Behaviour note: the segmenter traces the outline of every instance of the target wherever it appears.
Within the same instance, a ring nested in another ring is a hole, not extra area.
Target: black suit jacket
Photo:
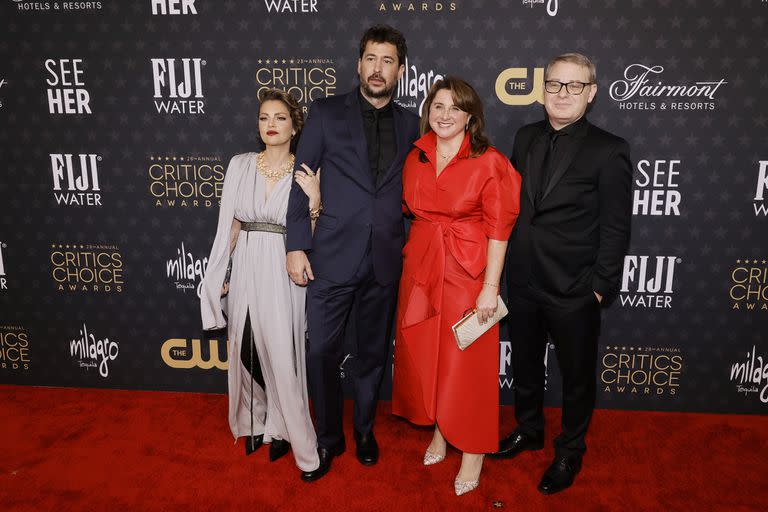
[[[370,238],[375,278],[380,284],[387,284],[399,279],[402,267],[402,250],[405,238],[402,210],[402,166],[414,140],[418,137],[418,116],[394,103],[392,107],[397,151],[392,164],[375,182],[370,167],[358,92],[355,90],[347,94],[315,100],[306,121],[296,153],[296,169],[303,162],[313,169],[321,168],[320,188],[324,210],[318,219],[313,237],[308,212],[308,198],[295,181],[292,185],[287,212],[287,251],[302,250],[307,252],[315,276],[338,283],[345,283],[353,277],[364,255]]]
[[[588,123],[578,143],[560,159],[542,196],[538,208],[534,206],[534,195],[529,165],[531,148],[546,126],[547,120],[522,127],[516,134],[511,161],[522,176],[520,214],[510,239],[507,270],[511,294],[532,289],[551,306],[575,309],[594,299],[593,290],[603,295],[605,305],[615,296],[630,238],[632,166],[630,160],[628,143],[623,139]]]

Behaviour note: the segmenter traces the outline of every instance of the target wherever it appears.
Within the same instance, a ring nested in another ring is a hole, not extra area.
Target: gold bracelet
[[[314,209],[309,207],[309,211],[310,219],[314,221],[318,219],[323,209],[323,206],[322,201],[318,207]]]
[[[488,282],[483,282],[483,284],[491,286],[497,288],[499,288],[499,285],[497,284],[492,283]]]

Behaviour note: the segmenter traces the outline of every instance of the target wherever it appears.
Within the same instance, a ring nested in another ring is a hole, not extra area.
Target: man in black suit
[[[351,376],[354,388],[354,435],[357,459],[364,465],[373,465],[378,461],[379,449],[373,431],[378,394],[388,356],[405,235],[402,211],[402,169],[405,158],[418,134],[418,116],[391,101],[398,81],[404,72],[407,49],[404,36],[392,27],[379,24],[367,30],[360,42],[358,68],[360,86],[349,93],[313,101],[296,153],[296,166],[304,163],[314,170],[321,169],[322,211],[309,211],[307,197],[297,183],[292,187],[287,212],[287,270],[292,280],[299,285],[308,284],[307,307],[308,330],[307,371],[309,393],[314,405],[320,468],[301,474],[305,481],[315,481],[329,471],[333,457],[345,452],[345,440],[342,425],[343,401],[339,366],[342,362],[345,325],[352,311],[356,316],[356,351]],[[317,220],[313,236],[310,215]]]
[[[523,177],[520,215],[510,239],[508,259],[509,323],[512,352],[517,427],[511,435],[501,441],[496,457],[513,457],[523,451],[542,449],[544,427],[543,404],[545,377],[544,359],[548,332],[554,344],[563,382],[562,432],[555,440],[555,459],[544,474],[538,488],[544,494],[556,493],[570,486],[581,467],[586,435],[595,404],[597,349],[601,318],[600,306],[608,303],[615,295],[630,237],[632,169],[627,141],[589,123],[584,116],[597,91],[594,65],[583,55],[571,53],[554,58],[545,70],[544,99],[547,120],[522,127],[515,136],[512,163]]]

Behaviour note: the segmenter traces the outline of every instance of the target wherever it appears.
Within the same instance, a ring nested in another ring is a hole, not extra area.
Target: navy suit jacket
[[[296,169],[300,170],[300,164],[304,163],[314,170],[321,169],[321,190],[323,211],[318,220],[313,238],[308,211],[308,198],[297,184],[293,182],[287,210],[287,251],[302,250],[307,252],[315,277],[338,283],[349,282],[359,267],[370,239],[375,278],[381,284],[388,284],[399,278],[402,267],[402,252],[405,236],[402,209],[402,166],[414,140],[418,137],[418,117],[393,102],[392,107],[397,151],[391,166],[380,175],[376,184],[369,164],[367,147],[357,89],[347,94],[315,100],[312,104],[296,152]]]

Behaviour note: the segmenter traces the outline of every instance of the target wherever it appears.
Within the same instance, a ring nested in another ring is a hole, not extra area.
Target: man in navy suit
[[[350,93],[313,101],[296,153],[296,165],[306,164],[314,170],[322,169],[321,188],[322,206],[313,237],[307,196],[295,182],[292,188],[287,211],[287,270],[292,280],[299,285],[308,285],[308,332],[307,371],[309,392],[314,404],[320,463],[318,470],[302,473],[302,479],[309,482],[319,479],[329,471],[333,457],[345,452],[345,440],[342,426],[343,400],[339,366],[342,360],[345,328],[351,311],[355,315],[357,347],[352,378],[354,389],[354,434],[357,458],[364,466],[377,463],[379,451],[373,432],[378,393],[387,359],[405,236],[401,205],[403,162],[418,134],[418,117],[393,102],[392,98],[398,79],[402,76],[407,49],[405,39],[400,32],[385,24],[369,28],[361,39],[358,66],[360,87]]]

